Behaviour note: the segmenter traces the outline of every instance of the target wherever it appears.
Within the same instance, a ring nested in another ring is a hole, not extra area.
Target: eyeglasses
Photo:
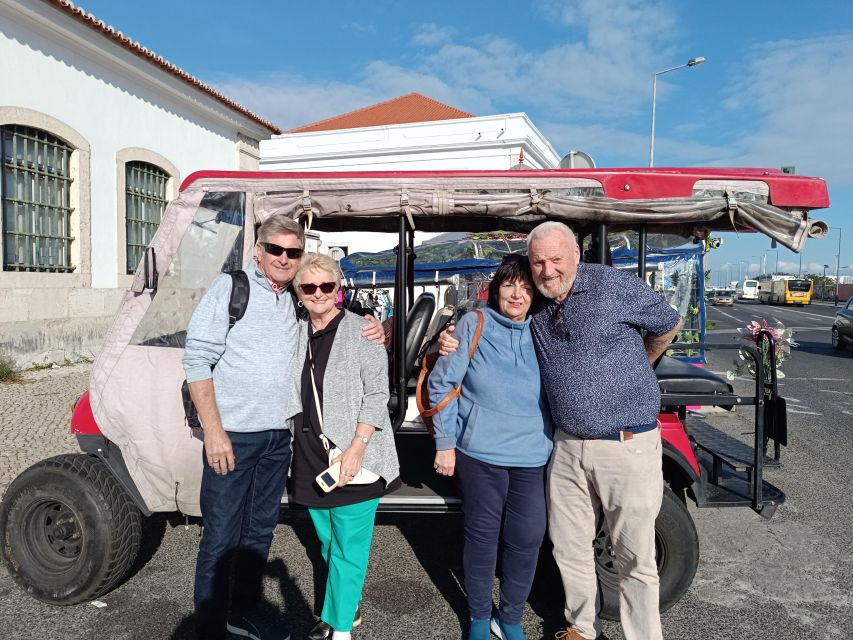
[[[307,283],[298,285],[305,295],[314,295],[318,289],[318,287],[323,294],[329,294],[333,292],[336,286],[336,282],[326,282],[319,284]]]
[[[300,248],[288,248],[282,247],[276,244],[265,242],[258,243],[263,247],[266,252],[276,257],[278,257],[285,253],[288,259],[294,260],[303,257],[304,250]]]
[[[560,303],[555,305],[552,315],[552,324],[554,332],[559,340],[568,342],[570,339],[570,334],[569,321],[566,314],[565,303]]]

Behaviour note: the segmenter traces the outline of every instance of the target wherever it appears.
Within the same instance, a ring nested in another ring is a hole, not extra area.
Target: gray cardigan
[[[377,429],[366,448],[362,462],[363,467],[380,475],[387,485],[399,476],[399,465],[393,432],[388,411],[389,392],[387,352],[382,345],[364,338],[361,332],[366,320],[346,310],[335,335],[323,379],[323,424],[325,434],[343,450],[350,446],[358,421],[373,425]],[[308,338],[308,322],[301,321],[296,359],[300,366],[304,365]],[[302,376],[295,375],[289,406],[292,417],[302,411],[299,384]]]

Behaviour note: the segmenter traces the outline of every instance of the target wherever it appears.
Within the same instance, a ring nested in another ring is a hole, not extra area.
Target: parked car
[[[853,296],[847,300],[846,305],[837,312],[831,331],[832,338],[832,347],[837,350],[843,350],[849,345],[853,345]]]
[[[713,305],[733,306],[735,298],[735,291],[731,290],[723,290],[715,292],[714,297],[710,300]]]

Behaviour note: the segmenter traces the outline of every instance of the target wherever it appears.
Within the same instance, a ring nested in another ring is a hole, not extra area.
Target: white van
[[[759,284],[757,280],[744,280],[742,286],[738,290],[738,298],[744,300],[757,300],[758,296]]]

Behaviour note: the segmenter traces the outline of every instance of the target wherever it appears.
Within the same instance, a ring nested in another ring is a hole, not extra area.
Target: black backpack
[[[244,270],[226,272],[232,279],[232,286],[229,303],[229,320],[228,333],[237,322],[242,319],[248,306],[250,287],[248,276]],[[200,435],[202,427],[197,410],[192,400],[188,386],[188,382],[184,379],[181,389],[182,401],[187,425],[192,429],[194,435],[202,439]]]

